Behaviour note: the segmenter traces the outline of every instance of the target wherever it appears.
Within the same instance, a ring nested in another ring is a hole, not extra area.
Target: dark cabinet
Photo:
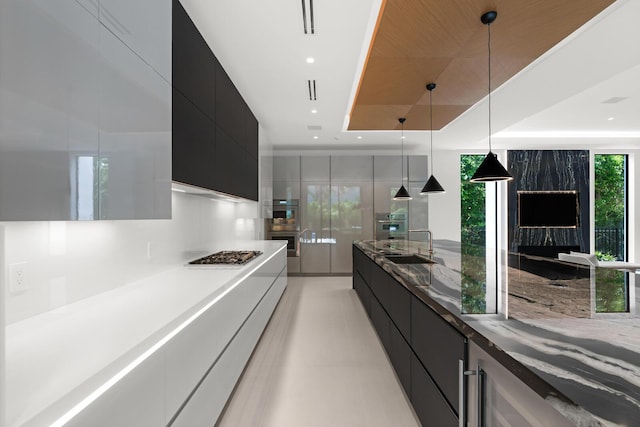
[[[216,94],[215,77],[217,61],[215,57],[211,52],[207,44],[181,5],[179,1],[174,1],[173,14],[173,47],[172,72],[173,86],[195,105],[199,110],[213,121],[215,117],[215,104]]]
[[[406,340],[410,340],[411,322],[410,310],[411,300],[411,296],[410,292],[397,282],[391,276],[387,275],[385,281],[389,289],[389,300],[386,308],[389,315],[401,334]]]
[[[247,107],[245,110],[245,123],[246,133],[245,148],[250,155],[254,158],[259,158],[258,144],[259,138],[258,122],[251,110]]]
[[[258,174],[259,168],[258,164],[259,160],[257,156],[253,156],[252,154],[247,152],[245,155],[244,172],[241,176],[241,180],[242,196],[251,200],[258,200],[259,194],[258,182],[259,180]]]
[[[236,194],[239,187],[235,174],[240,173],[241,161],[239,158],[240,151],[233,140],[220,126],[216,126],[216,148],[215,167],[213,171],[217,185],[216,190],[230,194]]]
[[[458,426],[458,418],[444,399],[438,388],[418,359],[412,353],[411,358],[411,387],[410,400],[415,411],[423,426],[452,427]]]
[[[353,286],[368,316],[370,315],[370,297],[371,299],[370,291],[368,286],[360,274],[354,271],[353,278]]]
[[[174,128],[172,177],[175,181],[258,201],[258,122],[224,69],[218,61],[178,0],[174,0],[173,27],[173,124]]]
[[[459,389],[458,382],[458,372],[459,360],[465,360],[466,338],[444,320],[433,310],[416,297],[413,297],[411,307],[411,321],[412,327],[411,342],[413,350],[438,386],[451,406],[459,413],[458,393]]]
[[[236,99],[240,97],[232,81],[222,66],[218,62],[215,76],[216,96],[216,103],[219,107],[216,111],[215,120],[219,127],[232,137],[240,119],[235,116],[234,106]]]
[[[406,393],[409,397],[411,388],[411,348],[398,329],[391,321],[389,331],[389,347],[387,350],[389,358]]]
[[[388,303],[390,298],[390,294],[389,283],[385,280],[388,275],[381,267],[376,264],[372,264],[370,275],[370,281],[368,282],[372,292],[379,301],[383,304]]]
[[[216,157],[216,134],[214,122],[202,113],[195,105],[174,88],[173,93],[173,133],[172,156],[173,180],[202,187],[209,188],[215,184],[212,174]],[[199,156],[194,156],[193,153],[199,153]]]
[[[411,294],[391,276],[378,265],[373,264],[371,268],[370,285],[374,293],[379,300],[389,316],[405,338],[408,340],[410,336],[410,312]]]
[[[423,301],[415,295],[355,246],[353,250],[354,271],[353,285],[375,328],[401,384],[409,397],[415,410],[423,425],[443,427],[458,425],[459,402],[458,387],[458,360],[466,360],[466,338]]]
[[[372,268],[373,262],[360,250],[353,246],[353,272],[359,272],[365,282],[370,283],[370,272]]]
[[[375,296],[370,299],[370,318],[384,348],[389,350],[390,344],[390,321],[386,312]]]

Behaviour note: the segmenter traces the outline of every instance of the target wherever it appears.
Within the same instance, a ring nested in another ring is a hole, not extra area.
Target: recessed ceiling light
[[[317,110],[316,109],[312,109],[311,112],[312,114],[316,114],[317,112]]]
[[[315,140],[319,139],[319,136],[313,136],[313,139],[317,139]]]
[[[315,62],[315,59],[312,57],[307,57],[306,60],[306,62],[310,64]]]
[[[357,136],[357,139],[360,140],[364,137],[361,136]]]
[[[607,119],[608,121],[612,121],[616,118],[614,117],[608,117]]]

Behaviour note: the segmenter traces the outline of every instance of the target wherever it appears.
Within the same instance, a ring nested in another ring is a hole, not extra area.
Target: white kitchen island
[[[213,425],[221,411],[286,286],[286,248],[281,241],[244,241],[237,247],[212,248],[210,253],[230,249],[263,251],[262,255],[242,266],[190,267],[185,262],[146,278],[7,326],[6,343],[5,389],[7,398],[4,426],[87,426],[108,426]]]

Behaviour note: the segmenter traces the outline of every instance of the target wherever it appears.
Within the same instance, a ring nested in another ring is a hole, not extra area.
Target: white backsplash
[[[169,220],[21,222],[0,223],[4,237],[3,253],[1,258],[5,295],[5,321],[9,324],[32,316],[149,276],[193,258],[193,252],[208,251],[212,245],[226,241],[253,240],[262,236],[262,223],[259,204],[255,202],[234,202],[211,199],[173,191],[172,195],[173,219]],[[26,290],[16,293],[9,292],[9,265],[24,262]]]

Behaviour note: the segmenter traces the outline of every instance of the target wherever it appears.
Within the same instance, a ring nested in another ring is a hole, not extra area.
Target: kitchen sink
[[[404,255],[386,255],[385,258],[397,264],[434,264],[435,262],[434,260],[418,255],[414,254]]]

